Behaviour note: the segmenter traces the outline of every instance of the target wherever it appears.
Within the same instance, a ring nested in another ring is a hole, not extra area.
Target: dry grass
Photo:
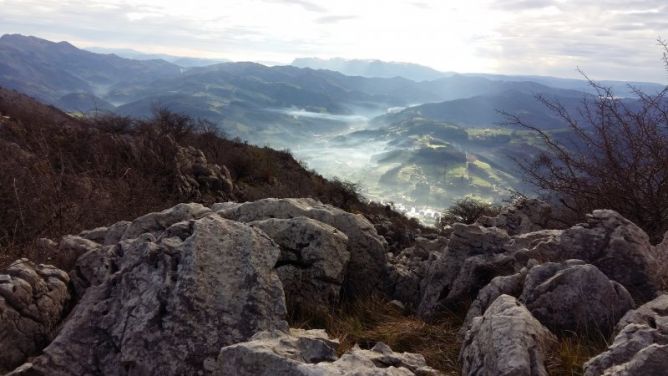
[[[410,352],[422,354],[430,366],[440,370],[448,375],[458,375],[460,367],[458,360],[460,345],[457,336],[457,331],[461,324],[461,318],[453,315],[444,317],[440,321],[433,323],[427,323],[412,315],[407,315],[381,298],[374,297],[350,303],[345,303],[335,312],[321,312],[305,309],[296,309],[292,305],[290,321],[291,326],[305,328],[324,328],[332,336],[340,340],[339,353],[343,353],[351,348],[356,344],[363,348],[370,348],[377,342],[383,342],[398,352]]]
[[[461,315],[446,314],[436,323],[427,323],[412,315],[404,313],[381,298],[374,297],[350,303],[345,303],[334,312],[322,312],[290,304],[290,314],[289,321],[291,326],[308,329],[323,328],[332,336],[339,339],[340,343],[338,351],[342,354],[357,344],[363,348],[370,348],[377,342],[384,342],[397,352],[409,352],[422,354],[430,366],[443,372],[447,375],[459,375],[461,367],[458,358],[461,346],[456,334],[462,323]],[[604,351],[608,345],[608,341],[600,335],[580,335],[572,333],[564,333],[547,358],[547,366],[549,374],[555,376],[575,376],[583,374],[583,366],[586,361]]]
[[[576,376],[583,375],[583,366],[586,361],[606,350],[608,342],[603,336],[596,334],[586,335],[571,333],[562,336],[552,353],[548,357],[548,371],[550,375],[557,376]]]

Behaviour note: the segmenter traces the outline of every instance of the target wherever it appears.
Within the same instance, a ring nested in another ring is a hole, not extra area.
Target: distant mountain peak
[[[432,68],[418,64],[401,62],[391,62],[374,59],[347,59],[338,57],[326,59],[305,57],[307,58],[296,58],[291,65],[303,68],[323,69],[336,71],[346,75],[354,76],[386,78],[401,77],[415,81],[427,81],[449,76],[448,73],[441,72]]]

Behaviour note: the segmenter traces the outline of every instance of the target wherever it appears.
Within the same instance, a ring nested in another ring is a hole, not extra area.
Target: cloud
[[[320,5],[315,2],[306,0],[264,0],[262,1],[273,3],[277,3],[285,5],[297,5],[308,11],[319,13],[325,13],[328,11],[325,7]]]
[[[331,16],[326,16],[320,17],[315,20],[315,22],[322,24],[332,24],[355,19],[358,17],[351,15],[329,15]]]
[[[432,9],[432,6],[430,4],[420,1],[412,1],[414,2],[410,2],[410,5],[420,9],[426,9],[424,10],[431,9]]]
[[[657,37],[668,39],[668,3],[664,0],[470,0],[463,2],[448,2],[437,0],[388,0],[380,4],[375,0],[216,0],[72,0],[1,0],[0,33],[24,33],[59,41],[68,40],[79,46],[130,48],[141,51],[203,57],[223,57],[236,60],[269,60],[287,62],[299,56],[340,57],[414,62],[446,71],[479,71],[514,74],[538,74],[577,77],[576,67],[581,67],[594,78],[664,81],[666,74],[660,61],[661,51],[656,42]]]
[[[531,9],[537,9],[544,8],[552,6],[558,6],[558,2],[554,0],[498,0],[494,2],[493,7],[499,9],[510,11],[515,11]]]

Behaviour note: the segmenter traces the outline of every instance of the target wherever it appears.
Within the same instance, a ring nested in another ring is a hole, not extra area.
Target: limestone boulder
[[[629,324],[617,335],[608,350],[586,362],[584,366],[584,376],[591,376],[657,376],[664,375],[668,366],[668,333],[664,330],[660,330],[645,325]]]
[[[619,322],[617,326],[618,333],[610,347],[604,352],[588,361],[584,367],[586,376],[601,376],[664,375],[668,367],[668,295],[664,294],[634,310],[628,312]]]
[[[297,217],[307,217],[334,227],[348,237],[348,249],[350,253],[350,260],[344,285],[344,292],[352,296],[369,294],[383,291],[384,271],[386,263],[386,250],[387,244],[384,238],[377,233],[373,225],[362,215],[349,213],[340,209],[309,198],[291,199],[277,199],[271,198],[245,203],[226,203],[216,204],[211,208],[222,217],[242,222],[250,222],[267,219],[276,218],[287,219]]]
[[[37,265],[26,259],[19,259],[11,264],[0,277],[0,372],[4,373],[23,363],[30,356],[35,355],[51,341],[57,332],[57,328],[65,313],[70,299],[70,293],[68,288],[69,278],[66,272],[49,265]]]
[[[404,306],[414,309],[418,306],[422,295],[421,284],[432,262],[445,252],[448,242],[447,238],[438,236],[434,239],[429,239],[420,237],[416,239],[414,246],[405,249],[395,254],[388,254],[388,261],[386,265],[385,280],[385,290],[388,296],[401,302]]]
[[[162,211],[147,214],[136,219],[127,225],[120,239],[132,239],[146,233],[157,235],[175,223],[201,218],[210,213],[210,209],[200,204],[194,203],[183,203]]]
[[[328,310],[333,309],[339,301],[342,287],[350,256],[347,236],[335,228],[321,222],[305,217],[297,217],[289,219],[272,219],[250,222],[250,225],[263,231],[279,245],[281,252],[276,265],[276,270],[281,281],[288,300],[301,306],[307,305],[313,308]]]
[[[668,331],[668,294],[663,294],[653,300],[644,304],[636,309],[628,312],[618,321],[616,328],[617,332],[620,332],[625,327],[630,324],[635,324],[646,325],[651,327],[662,328]]]
[[[130,221],[120,221],[107,227],[99,227],[92,230],[87,230],[80,233],[78,237],[84,238],[103,245],[111,245],[119,242],[123,236],[126,230],[131,223]]]
[[[510,239],[505,231],[493,227],[487,228],[477,225],[455,224],[446,251],[437,259],[432,262],[421,284],[422,296],[417,310],[418,316],[428,320],[434,318],[446,307],[457,306],[465,302],[475,299],[479,290],[485,286],[496,276],[513,274],[522,268],[513,256],[504,246]]]
[[[192,375],[204,372],[214,363],[222,347],[248,340],[258,331],[267,330],[287,331],[285,299],[280,281],[274,269],[281,251],[266,234],[245,224],[227,220],[199,208],[201,215],[193,214],[194,207],[180,206],[169,212],[145,216],[128,227],[123,240],[115,245],[92,251],[80,261],[89,263],[95,276],[56,337],[40,356],[16,370],[14,374],[33,375],[73,375],[96,374],[112,375],[177,374]]]
[[[462,365],[462,375],[502,375],[525,376],[533,375],[548,376],[545,363],[547,353],[556,342],[554,335],[537,320],[533,317],[529,311],[514,298],[508,295],[500,295],[489,307],[483,315],[475,318],[465,337],[460,355],[460,361]]]
[[[364,350],[356,347],[338,358],[336,354],[337,341],[330,339],[324,331],[291,329],[290,333],[278,332],[260,332],[249,341],[225,347],[221,350],[213,375],[264,376],[326,376],[333,375],[378,376],[438,375],[438,372],[427,366],[422,355],[406,353],[395,353],[386,345],[378,342],[371,350]]]
[[[482,316],[489,306],[501,295],[507,295],[515,297],[520,297],[528,271],[527,268],[523,268],[519,273],[506,276],[500,276],[493,278],[491,282],[481,289],[476,298],[471,304],[459,332],[460,338],[463,338],[471,327],[473,320],[477,317]]]
[[[570,331],[579,332],[592,330],[606,334],[610,334],[615,324],[625,313],[634,308],[634,302],[631,296],[621,284],[611,280],[597,268],[580,260],[569,260],[561,263],[547,263],[533,267],[528,272],[521,295],[519,299],[538,320],[553,331],[562,332]]]
[[[595,266],[609,278],[622,284],[631,294],[637,303],[643,303],[652,299],[656,296],[658,287],[654,272],[657,268],[657,260],[647,234],[637,226],[614,211],[610,210],[595,210],[592,214],[588,214],[586,222],[572,227],[563,231],[561,235],[552,241],[548,241],[541,244],[536,249],[548,259],[561,261],[571,259],[579,259]]]
[[[509,206],[505,206],[497,216],[493,217],[486,216],[479,219],[477,223],[486,227],[494,227],[505,230],[510,236],[538,231],[541,230],[558,228],[559,224],[554,221],[552,214],[552,207],[545,202],[537,199],[522,199]]]

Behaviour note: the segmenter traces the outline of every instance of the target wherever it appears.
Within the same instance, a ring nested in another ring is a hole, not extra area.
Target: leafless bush
[[[470,197],[465,197],[465,198],[457,200],[453,205],[444,211],[439,221],[438,226],[441,229],[448,225],[455,223],[471,224],[483,216],[494,216],[498,214],[501,208],[501,206]]]
[[[543,152],[532,161],[517,161],[528,181],[543,191],[556,195],[564,206],[580,216],[594,209],[604,208],[615,210],[647,231],[655,242],[660,240],[668,228],[668,101],[666,97],[668,88],[656,93],[646,93],[635,89],[636,99],[632,100],[615,97],[613,91],[585,77],[596,91],[596,95],[585,97],[577,114],[567,111],[561,103],[539,96],[538,100],[566,123],[569,129],[569,137],[557,136],[553,133],[541,129],[538,125],[525,122],[517,115],[507,114],[508,124],[533,130],[540,138],[545,147]],[[668,65],[668,54],[664,54],[664,62]],[[662,42],[664,50],[668,53],[668,47]]]

